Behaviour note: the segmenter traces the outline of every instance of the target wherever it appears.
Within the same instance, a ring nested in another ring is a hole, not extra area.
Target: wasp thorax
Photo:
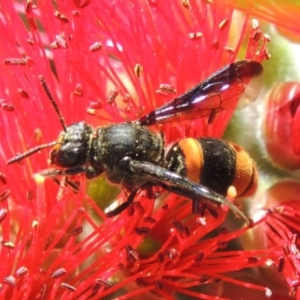
[[[58,138],[57,143],[52,149],[50,153],[50,163],[64,168],[80,166],[87,162],[90,150],[91,141],[93,134],[93,128],[89,125],[84,122],[80,122],[68,126],[66,132],[62,132]]]

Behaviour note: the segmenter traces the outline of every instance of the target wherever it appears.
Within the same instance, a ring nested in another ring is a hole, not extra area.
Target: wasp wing
[[[212,120],[215,114],[223,110],[233,110],[241,99],[242,107],[255,100],[259,91],[256,81],[254,85],[250,83],[263,72],[263,66],[258,62],[247,60],[242,60],[228,65],[215,72],[208,78],[185,93],[179,96],[170,102],[156,109],[138,120],[141,125],[150,125],[185,120],[192,120],[207,116],[209,121]]]

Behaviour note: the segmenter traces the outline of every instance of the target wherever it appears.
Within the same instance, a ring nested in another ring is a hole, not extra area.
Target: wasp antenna
[[[49,143],[40,145],[34,148],[33,148],[26,152],[16,156],[7,161],[7,165],[11,164],[15,162],[17,162],[31,155],[36,152],[37,152],[42,149],[54,146],[55,145],[60,143],[56,141],[54,141]]]
[[[39,75],[39,79],[41,84],[45,91],[55,110],[58,115],[60,121],[64,131],[67,132],[67,127],[64,118],[59,109],[59,108],[56,103],[44,78],[42,75]]]

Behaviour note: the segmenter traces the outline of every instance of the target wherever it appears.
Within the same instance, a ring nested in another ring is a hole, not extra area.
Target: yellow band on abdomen
[[[197,140],[192,138],[186,138],[182,140],[178,143],[178,144],[183,154],[185,159],[186,173],[186,177],[192,181],[195,182],[199,183],[201,178],[201,172],[203,164],[203,155],[202,151],[201,146]]]

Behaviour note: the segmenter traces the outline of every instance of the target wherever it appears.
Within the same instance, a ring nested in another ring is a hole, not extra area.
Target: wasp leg
[[[63,176],[70,175],[74,175],[82,173],[86,173],[85,174],[88,179],[91,179],[98,176],[102,173],[103,173],[103,170],[90,167],[83,166],[79,166],[79,167],[68,168],[64,169],[59,169],[51,168],[43,170],[37,173],[38,174],[44,177]]]
[[[87,168],[82,166],[81,167],[77,167],[64,169],[57,169],[51,168],[43,170],[37,173],[38,174],[44,177],[62,176],[69,175],[73,175],[87,172]]]
[[[183,196],[192,200],[192,213],[195,214],[203,214],[204,212],[203,208],[208,208],[211,213],[212,209],[210,205],[207,202],[203,203],[204,197],[199,198],[199,197],[200,196],[196,197],[195,196],[194,192],[193,192],[189,194],[187,192],[183,192],[180,188],[172,186],[169,186],[165,184],[163,184],[162,187],[166,190],[175,194]],[[204,203],[205,206],[203,206]]]
[[[106,213],[105,212],[106,217],[110,218],[115,216],[119,214],[125,210],[133,201],[136,195],[138,190],[133,190],[128,197],[127,200],[114,209]]]
[[[87,179],[91,179],[96,177],[102,174],[103,172],[103,170],[101,169],[90,166],[86,168],[86,170],[85,174]]]
[[[203,198],[211,200],[221,204],[227,205],[234,213],[242,218],[249,224],[249,221],[242,211],[239,210],[233,203],[229,202],[226,198],[210,189],[200,184],[193,182],[186,178],[176,173],[170,171],[162,167],[146,162],[136,161],[129,157],[126,157],[121,160],[121,164],[124,168],[128,168],[130,171],[141,175],[141,177],[146,175],[154,184],[160,182],[171,190],[172,188],[178,194],[190,198],[191,200],[196,199]]]

